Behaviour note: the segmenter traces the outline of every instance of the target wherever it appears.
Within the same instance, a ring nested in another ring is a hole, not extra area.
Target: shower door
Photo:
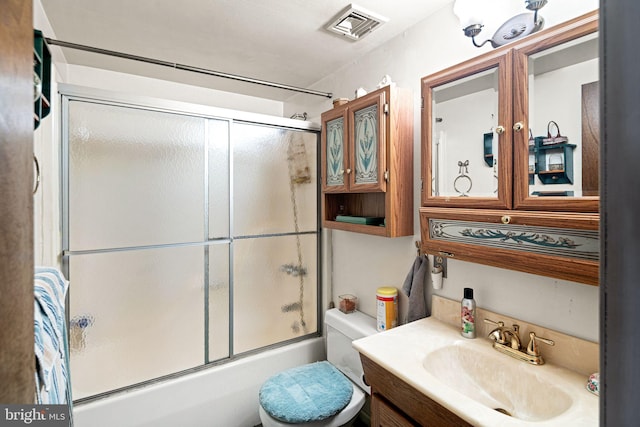
[[[318,336],[318,195],[316,178],[318,133],[169,110],[63,96],[63,262],[70,281],[69,321],[73,394],[75,400],[93,397],[232,358],[237,355],[307,336]]]

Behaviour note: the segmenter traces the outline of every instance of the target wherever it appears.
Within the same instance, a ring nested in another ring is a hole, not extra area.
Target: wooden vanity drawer
[[[378,393],[373,393],[372,398],[371,408],[372,414],[372,420],[371,427],[420,427],[420,425],[407,418],[406,416],[389,403]]]
[[[586,213],[530,212],[503,210],[444,208],[424,208],[420,209],[422,250],[427,253],[545,276],[598,286],[599,281],[599,215]]]
[[[362,354],[360,356],[363,366],[366,381],[372,388],[372,414],[371,427],[403,427],[407,426],[438,427],[471,427],[472,425],[389,372]]]

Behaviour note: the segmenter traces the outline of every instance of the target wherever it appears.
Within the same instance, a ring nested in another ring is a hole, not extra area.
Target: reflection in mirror
[[[497,197],[498,185],[498,134],[496,133],[498,112],[498,68],[493,68],[465,78],[433,88],[432,95],[432,195],[444,197]]]
[[[529,152],[529,194],[533,196],[598,196],[599,115],[598,110],[598,34],[594,33],[530,56],[528,60],[529,82],[529,123],[530,129]]]

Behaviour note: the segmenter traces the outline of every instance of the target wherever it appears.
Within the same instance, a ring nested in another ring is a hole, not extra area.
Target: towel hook
[[[415,241],[415,245],[417,249],[417,256],[418,256],[422,255],[421,246],[422,246],[422,242],[420,241]]]

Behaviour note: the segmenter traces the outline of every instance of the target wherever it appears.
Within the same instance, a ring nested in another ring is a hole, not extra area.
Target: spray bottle
[[[473,298],[473,288],[464,288],[464,297],[461,302],[461,333],[463,337],[472,339],[476,337],[475,321],[476,309],[476,304]]]

